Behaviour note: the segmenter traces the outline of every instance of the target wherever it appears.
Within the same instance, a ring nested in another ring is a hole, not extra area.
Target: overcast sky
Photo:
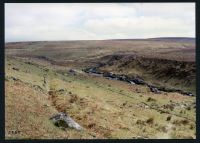
[[[163,37],[195,37],[195,3],[118,3],[100,3],[64,4],[49,4],[42,3],[38,4],[8,3],[5,6],[5,38],[6,42],[17,41],[31,41],[54,40],[80,40],[123,39]]]

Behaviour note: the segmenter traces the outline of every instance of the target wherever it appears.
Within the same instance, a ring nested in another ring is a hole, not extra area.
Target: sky
[[[59,3],[55,4],[51,3],[5,3],[5,42],[30,41],[48,41],[71,40],[93,40],[116,39],[133,39],[144,38],[167,37],[195,37],[195,3],[67,3],[63,4]]]

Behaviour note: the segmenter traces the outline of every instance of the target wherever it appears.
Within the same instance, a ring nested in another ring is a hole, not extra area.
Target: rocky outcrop
[[[69,72],[69,74],[74,75],[76,75],[76,71],[74,69],[70,69]]]
[[[77,123],[68,115],[62,112],[59,113],[51,117],[50,120],[52,120],[54,124],[55,125],[63,129],[65,129],[69,127],[70,128],[71,128],[75,129],[79,131],[83,130],[83,127],[82,127]]]
[[[148,86],[152,93],[153,92],[157,94],[159,94],[161,92],[157,89],[159,88],[154,87],[156,86],[148,85]]]

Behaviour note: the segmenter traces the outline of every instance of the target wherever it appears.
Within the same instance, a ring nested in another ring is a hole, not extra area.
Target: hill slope
[[[110,79],[99,75],[85,73],[83,69],[90,67],[95,67],[101,65],[99,71],[112,72],[132,76],[136,75],[142,77],[145,81],[156,84],[164,84],[159,79],[171,81],[165,84],[165,86],[181,87],[186,90],[194,90],[195,82],[194,74],[195,75],[194,53],[195,44],[190,42],[167,42],[150,40],[110,41],[84,41],[50,42],[34,42],[12,43],[6,44],[6,92],[5,96],[6,110],[6,121],[5,125],[6,135],[6,139],[23,138],[29,138],[33,139],[38,138],[73,139],[77,138],[80,139],[84,138],[88,139],[99,138],[172,138],[196,138],[196,96],[184,96],[177,92],[161,92],[158,94],[151,91],[147,86],[143,85],[131,84],[123,81]],[[53,123],[48,119],[58,112],[65,112],[84,128],[85,130],[81,132],[69,128],[63,130],[53,125]],[[166,73],[166,67],[175,68],[175,75]],[[184,48],[190,49],[191,53],[183,52],[177,55],[176,51]],[[17,134],[11,134],[10,130],[16,130],[21,132]],[[182,81],[180,85],[173,85],[173,81],[177,82]],[[187,81],[187,76],[194,79]],[[182,73],[189,74],[186,76]],[[43,78],[46,77],[45,83]],[[155,49],[154,53],[151,49]],[[181,64],[186,65],[181,67]],[[162,51],[164,53],[161,57]]]

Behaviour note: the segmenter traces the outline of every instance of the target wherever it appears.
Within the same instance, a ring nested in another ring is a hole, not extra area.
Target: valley
[[[153,39],[99,40],[67,41],[46,41],[6,43],[5,54],[5,83],[6,87],[5,100],[6,124],[5,122],[6,138],[9,139],[17,138],[44,139],[146,139],[159,139],[163,138],[170,139],[191,138],[196,138],[196,76],[195,53],[195,40],[187,38],[151,38]],[[50,119],[54,115],[61,112],[68,115],[84,129],[80,131],[70,128],[62,129],[54,125]],[[10,130],[20,130],[19,134],[12,135],[8,134]]]

